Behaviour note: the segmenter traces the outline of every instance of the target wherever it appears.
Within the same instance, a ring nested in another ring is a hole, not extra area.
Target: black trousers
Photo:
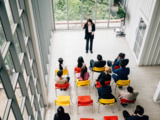
[[[94,60],[92,58],[90,61],[90,67],[89,67],[91,71],[93,69],[94,65]]]
[[[125,109],[123,112],[123,116],[125,119],[126,120],[130,115]]]
[[[90,51],[92,51],[93,45],[93,37],[90,32],[86,40],[86,51],[88,51],[89,47],[89,40],[90,42]]]

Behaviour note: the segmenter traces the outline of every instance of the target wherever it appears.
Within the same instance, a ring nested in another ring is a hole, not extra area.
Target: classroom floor
[[[124,108],[121,107],[120,111],[119,111],[116,103],[114,106],[114,113],[112,113],[111,106],[100,106],[100,113],[98,113],[97,90],[93,86],[94,81],[98,76],[97,72],[94,75],[94,80],[91,79],[91,86],[90,88],[91,92],[90,94],[87,88],[78,88],[78,95],[76,95],[76,89],[74,85],[74,68],[77,64],[77,60],[79,56],[83,56],[85,62],[88,67],[89,65],[90,59],[96,60],[97,54],[101,54],[104,60],[114,60],[120,52],[126,53],[126,58],[129,58],[130,61],[128,66],[130,67],[131,72],[129,76],[131,80],[131,85],[135,90],[139,92],[137,100],[136,105],[140,105],[144,107],[145,113],[150,116],[150,120],[160,120],[160,104],[156,104],[153,100],[153,97],[156,90],[157,85],[160,79],[160,66],[144,67],[139,67],[137,64],[133,54],[129,47],[127,41],[124,37],[120,37],[116,38],[113,30],[111,29],[105,30],[107,29],[101,29],[97,30],[96,29],[92,55],[90,52],[86,55],[85,50],[84,30],[61,30],[53,32],[52,44],[51,55],[51,61],[49,78],[48,85],[48,98],[49,106],[46,112],[45,120],[53,120],[54,115],[56,111],[55,112],[55,107],[54,100],[56,99],[55,90],[55,82],[54,80],[55,76],[54,72],[56,67],[58,63],[58,58],[61,57],[63,58],[68,68],[69,72],[71,88],[71,99],[73,103],[71,105],[71,120],[78,120],[81,118],[93,118],[96,120],[102,120],[103,116],[111,116],[115,115],[118,116],[119,120],[124,120],[122,115],[122,111],[126,109],[132,114],[132,105]],[[88,106],[89,107],[79,107],[79,116],[77,113],[77,105],[76,100],[79,95],[90,95],[93,100],[93,115],[92,112],[92,107]],[[67,91],[58,91],[58,95],[69,95]],[[117,96],[118,94],[114,92],[115,84],[111,85],[114,96]],[[65,112],[69,113],[69,107],[65,107]],[[117,103],[119,106],[119,100]],[[112,81],[113,83],[113,78]],[[122,88],[125,89],[127,88]]]

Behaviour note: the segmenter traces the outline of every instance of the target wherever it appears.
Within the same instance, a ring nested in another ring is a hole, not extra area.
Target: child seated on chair
[[[106,61],[102,60],[102,57],[99,53],[97,56],[97,61],[94,61],[92,58],[90,61],[90,67],[89,67],[91,71],[93,68],[94,67],[104,67],[106,65]]]
[[[57,76],[55,78],[55,82],[58,84],[64,84],[69,82],[70,78],[71,77],[65,77],[67,78],[62,77],[63,73],[62,69],[61,71],[60,69],[57,73]]]
[[[123,116],[125,119],[126,120],[149,120],[149,117],[146,115],[144,115],[144,108],[139,105],[138,106],[137,104],[136,109],[134,113],[135,114],[129,114],[125,109],[123,112]]]
[[[127,90],[123,90],[119,89],[119,97],[120,99],[123,98],[130,101],[135,100],[139,93],[138,92],[134,92],[134,90],[130,85],[129,87],[128,85]],[[121,104],[123,107],[127,105],[128,104]]]
[[[80,81],[88,80],[90,76],[89,73],[88,71],[87,73],[87,69],[86,65],[83,65],[81,69],[81,71],[82,72],[78,73],[77,77],[79,80]]]
[[[120,61],[120,68],[115,70],[114,67],[114,65],[112,65],[111,69],[112,67],[112,72],[115,73],[115,74],[112,75],[113,79],[114,79],[115,83],[119,80],[128,80],[128,76],[130,72],[130,71],[129,67],[125,67],[126,65],[125,61]],[[116,73],[117,75],[115,75]]]
[[[98,100],[102,98],[105,99],[113,99],[114,98],[116,102],[116,99],[114,95],[112,95],[111,85],[110,87],[110,85],[106,86],[105,85],[105,81],[102,79],[100,79],[100,83],[102,87],[98,88],[98,93],[99,97]]]
[[[84,60],[82,56],[80,56],[77,61],[78,63],[78,64],[75,68],[75,70],[74,68],[75,73],[80,73],[82,67],[84,63]]]
[[[110,81],[111,79],[111,74],[110,76],[111,71],[111,67],[106,67],[104,72],[101,72],[100,75],[99,75],[97,80],[95,81],[100,81],[100,79],[103,79],[105,81]]]
[[[119,53],[119,54],[115,60],[113,61],[115,62],[113,62],[109,60],[108,59],[107,64],[110,68],[113,64],[115,66],[119,66],[119,65],[121,61],[125,61],[125,65],[126,63],[125,67],[129,62],[129,60],[127,59],[125,59],[125,54],[123,53]]]
[[[59,58],[58,60],[59,64],[58,64],[56,69],[60,70],[64,70],[68,68],[67,67],[64,63],[64,62],[63,58]]]

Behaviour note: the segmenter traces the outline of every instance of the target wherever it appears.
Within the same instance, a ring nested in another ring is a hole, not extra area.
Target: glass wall
[[[46,8],[46,9],[43,8],[44,11],[40,10],[35,12],[41,12],[41,17],[44,18],[33,22],[41,21],[42,28],[40,28],[43,34],[40,33],[44,42],[45,39],[45,45],[40,41],[38,50],[45,49],[41,51],[43,55],[46,54],[45,59],[40,58],[43,60],[43,64],[37,64],[36,61],[36,55],[35,57],[36,52],[34,51],[32,38],[30,30],[29,22],[27,14],[27,10],[26,7],[28,7],[25,0],[0,0],[0,97],[0,117],[3,120],[43,120],[41,113],[44,113],[44,109],[46,105],[44,101],[44,97],[42,93],[42,89],[40,79],[38,72],[37,65],[44,67],[48,62],[49,64],[49,59],[46,58],[49,53],[49,49],[51,33],[51,23],[50,14],[48,10],[46,13],[45,9],[50,10],[49,1],[48,0],[43,4],[42,0],[38,4]],[[47,69],[43,71],[45,76],[47,74]],[[46,47],[42,49],[42,45]],[[39,28],[36,29],[39,31]]]
[[[146,25],[142,18],[141,17],[139,24],[139,26],[137,30],[137,34],[134,47],[134,51],[135,55],[137,58],[138,60],[140,52],[143,40],[143,39],[146,29],[147,26]]]
[[[95,22],[97,28],[118,27],[120,27],[121,23],[121,22],[118,16],[117,18],[117,13],[113,11],[111,11],[111,9],[113,5],[114,0],[53,0],[54,12],[55,29],[82,29],[81,24],[86,22],[87,19],[90,18]],[[112,23],[111,24],[111,25],[108,24]]]

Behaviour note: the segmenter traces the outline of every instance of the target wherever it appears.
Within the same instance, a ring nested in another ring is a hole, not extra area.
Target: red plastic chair
[[[115,66],[114,69],[115,70],[120,68],[120,66]]]
[[[120,103],[123,104],[133,104],[133,109],[134,111],[134,107],[135,105],[136,99],[132,100],[128,100],[123,98],[120,98]]]
[[[77,107],[78,105],[77,112],[79,114],[78,108],[80,107],[78,106],[92,106],[92,114],[93,112],[93,100],[90,99],[92,98],[88,95],[86,96],[78,96],[78,100]]]
[[[80,120],[95,120],[92,118],[80,118]]]
[[[104,116],[104,119],[102,120],[118,120],[118,116]]]
[[[74,71],[76,72],[74,73],[80,73],[81,72],[81,68],[79,67],[75,67]]]
[[[69,89],[69,96],[70,94],[69,83],[65,83],[67,84],[55,84],[55,89],[56,95],[57,97],[57,89]]]
[[[97,82],[96,80],[96,87],[99,88],[101,87],[101,85],[99,81]],[[105,81],[105,85],[107,86],[110,85],[110,81]]]

